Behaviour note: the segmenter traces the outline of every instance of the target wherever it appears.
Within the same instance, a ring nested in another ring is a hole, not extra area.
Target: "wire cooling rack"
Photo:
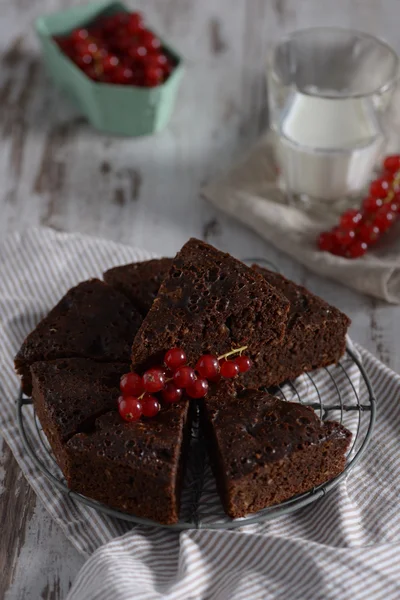
[[[323,497],[345,479],[361,458],[370,440],[376,416],[376,403],[371,383],[355,351],[348,345],[345,355],[337,365],[305,374],[294,381],[288,382],[269,391],[287,401],[295,401],[313,408],[322,420],[335,420],[347,427],[353,434],[351,446],[347,456],[345,469],[340,475],[309,491],[251,515],[237,519],[231,519],[224,514],[208,463],[207,442],[202,436],[197,417],[192,427],[190,446],[190,457],[183,489],[181,519],[177,524],[164,525],[113,509],[69,489],[57,464],[34,410],[32,400],[20,394],[17,403],[17,415],[20,432],[26,452],[40,471],[59,490],[76,502],[84,504],[113,517],[138,524],[181,530],[206,528],[211,529],[232,529],[273,519],[306,506]],[[255,262],[274,268],[269,262],[256,259],[246,259],[247,263]]]

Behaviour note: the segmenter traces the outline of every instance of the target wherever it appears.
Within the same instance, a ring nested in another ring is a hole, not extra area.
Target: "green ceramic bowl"
[[[53,39],[53,35],[65,35],[75,28],[90,23],[101,14],[106,15],[129,10],[119,2],[104,1],[87,4],[38,18],[35,25],[41,44],[46,66],[56,85],[74,101],[78,108],[95,128],[106,133],[130,136],[148,135],[162,130],[167,124],[171,116],[178,88],[183,72],[182,60],[175,50],[162,40],[163,45],[176,61],[177,65],[167,81],[154,88],[145,88],[93,82],[61,51]]]

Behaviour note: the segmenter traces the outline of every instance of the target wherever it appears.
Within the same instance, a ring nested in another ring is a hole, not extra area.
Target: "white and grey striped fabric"
[[[68,600],[127,600],[135,599],[212,600],[261,600],[400,599],[400,514],[398,508],[400,493],[400,378],[361,348],[356,349],[372,381],[378,400],[378,418],[372,442],[366,454],[344,483],[323,499],[301,510],[266,523],[249,526],[233,531],[207,530],[207,522],[215,515],[223,520],[211,477],[206,479],[201,500],[205,529],[180,532],[129,525],[74,502],[53,487],[36,468],[23,449],[16,424],[15,405],[19,383],[14,373],[12,359],[24,336],[69,287],[86,278],[100,275],[104,269],[113,265],[149,258],[149,253],[112,243],[78,235],[60,234],[50,230],[31,230],[23,234],[15,234],[0,245],[0,429],[28,480],[51,514],[77,549],[88,558],[68,596]],[[322,371],[316,375],[317,385],[327,399],[334,393],[329,372]],[[299,390],[313,400],[317,392],[305,377],[299,381]],[[349,364],[350,383],[358,389],[360,384],[358,371]],[[345,375],[338,380],[345,401],[350,388]],[[28,435],[37,435],[32,415],[27,416]],[[356,424],[350,413],[345,423],[353,432]],[[361,402],[365,391],[360,387]]]

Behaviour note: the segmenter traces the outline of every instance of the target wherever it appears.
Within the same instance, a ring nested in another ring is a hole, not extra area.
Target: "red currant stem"
[[[248,348],[248,346],[245,346],[232,350],[225,354],[218,357],[218,361],[225,359],[232,355],[236,354],[240,354]]]
[[[147,392],[146,391],[144,392],[139,396],[138,397],[139,402],[144,396],[145,396]]]

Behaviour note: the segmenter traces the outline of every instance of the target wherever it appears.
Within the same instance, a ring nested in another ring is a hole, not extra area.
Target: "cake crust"
[[[322,367],[337,363],[344,354],[346,346],[346,334],[351,321],[345,314],[302,286],[296,284],[278,273],[253,265],[253,269],[262,275],[268,283],[283,293],[290,303],[289,317],[285,334],[281,344],[273,348],[263,348],[255,358],[253,368],[243,377],[243,384],[248,387],[257,387],[262,373],[265,377],[264,386],[271,387],[288,380],[292,380],[304,373]]]
[[[95,431],[89,434],[81,433],[71,438],[66,445],[67,460],[65,466],[65,474],[70,488],[116,509],[161,523],[170,524],[177,522],[179,518],[180,498],[186,451],[190,433],[189,402],[184,402],[163,407],[156,417],[129,423],[122,421],[117,412],[110,412],[97,419]]]
[[[104,281],[125,295],[140,312],[144,316],[148,313],[158,293],[161,284],[163,280],[167,275],[172,264],[172,258],[161,258],[118,266],[107,270],[103,275]]]
[[[290,304],[282,294],[266,282],[263,277],[236,259],[196,239],[190,239],[176,256],[168,275],[161,286],[158,295],[135,338],[132,350],[132,369],[139,372],[155,364],[162,364],[163,356],[168,349],[175,346],[184,348],[189,364],[194,364],[202,354],[210,352],[218,356],[240,346],[248,346],[247,354],[253,359],[264,346],[271,347],[281,341],[284,334]],[[264,384],[262,375],[258,385]]]
[[[305,492],[340,474],[345,466],[345,454],[351,441],[351,433],[337,422],[321,422],[312,408],[296,403],[283,401],[267,393],[254,390],[235,391],[234,386],[224,385],[203,400],[203,421],[211,443],[211,458],[221,498],[226,512],[233,518],[242,517]]]
[[[30,396],[31,384],[30,365],[35,362],[52,360],[60,358],[83,357],[105,362],[129,362],[132,341],[142,321],[142,317],[127,299],[119,292],[100,280],[93,279],[81,283],[68,291],[58,303],[27,337],[23,343],[15,359],[15,366],[18,374],[22,376],[23,391]]]
[[[117,399],[120,393],[119,386],[121,375],[129,370],[129,365],[121,363],[100,363],[87,359],[72,358],[38,362],[31,365],[32,385],[32,397],[37,415],[62,470],[65,470],[65,444],[74,435],[80,432],[89,431],[94,428],[95,420],[104,413],[116,409]]]

